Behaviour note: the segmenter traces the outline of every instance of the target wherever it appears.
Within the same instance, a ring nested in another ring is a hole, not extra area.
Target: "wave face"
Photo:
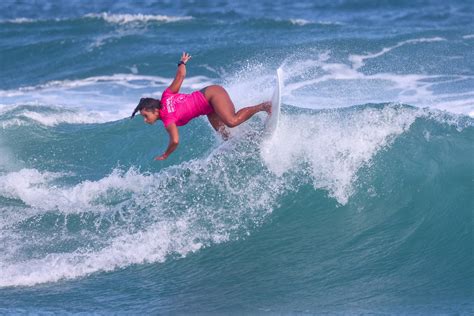
[[[93,313],[186,314],[190,313],[349,314],[469,314],[474,310],[473,193],[474,164],[473,23],[471,2],[348,1],[246,2],[201,1],[197,4],[141,0],[137,1],[106,1],[36,2],[8,1],[0,3],[0,110],[0,313]],[[263,113],[231,131],[231,140],[222,142],[202,117],[180,128],[180,148],[164,162],[152,160],[167,147],[168,138],[160,123],[153,127],[127,118],[141,96],[159,97],[172,80],[180,50],[189,50],[193,55],[182,90],[187,93],[211,84],[221,84],[229,91],[237,109],[269,99],[273,90],[274,70],[281,66],[284,79],[283,106],[280,124],[272,140],[263,138]]]
[[[404,300],[431,310],[441,307],[424,301],[436,296],[449,303],[466,301],[472,282],[472,156],[474,131],[472,119],[398,105],[361,105],[343,110],[317,111],[287,107],[275,139],[268,141],[262,139],[261,121],[256,120],[241,130],[227,143],[219,144],[203,119],[186,126],[182,149],[161,167],[152,162],[153,155],[167,144],[165,135],[144,127],[141,122],[124,120],[108,123],[61,123],[52,127],[23,113],[36,113],[39,117],[56,110],[56,117],[70,117],[69,109],[16,107],[2,114],[0,121],[19,120],[3,128],[0,185],[2,246],[0,284],[7,298],[17,292],[15,287],[36,289],[39,284],[47,283],[49,288],[63,287],[69,279],[81,288],[92,279],[98,295],[103,295],[102,283],[118,280],[132,287],[137,273],[147,280],[148,290],[155,283],[173,287],[169,282],[177,278],[192,287],[205,288],[210,305],[230,298],[212,289],[229,288],[232,299],[250,299],[262,291],[267,292],[266,305],[287,309],[305,306],[309,309],[324,303],[335,309],[341,298],[352,303],[357,311],[359,295],[370,298],[365,302],[393,310]],[[274,284],[280,284],[290,297],[304,293],[325,301],[307,301],[304,296],[286,301],[273,301]],[[171,310],[187,310],[195,296],[190,294],[180,305],[164,305]],[[171,300],[175,291],[183,291],[183,284],[170,291],[164,289],[159,294]],[[415,296],[430,289],[430,296]],[[188,135],[202,135],[198,141]],[[146,308],[161,308],[150,303]],[[237,290],[242,287],[247,289],[244,294]]]

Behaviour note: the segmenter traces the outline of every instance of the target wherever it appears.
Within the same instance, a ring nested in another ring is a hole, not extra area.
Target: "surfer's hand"
[[[163,155],[155,157],[155,160],[164,160],[168,158],[168,155],[164,154]]]
[[[188,61],[191,57],[188,53],[184,52],[183,53],[181,58],[181,62],[182,61],[185,63],[189,62]]]
[[[261,103],[261,104],[263,111],[265,111],[269,114],[271,114],[272,110],[272,105],[271,101],[269,101],[265,102]]]

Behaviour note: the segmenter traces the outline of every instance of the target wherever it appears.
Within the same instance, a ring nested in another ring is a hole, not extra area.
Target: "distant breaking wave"
[[[136,14],[112,14],[104,12],[102,13],[93,13],[87,14],[79,18],[86,18],[101,19],[109,23],[121,24],[134,23],[161,22],[165,23],[169,23],[189,20],[194,17],[188,16],[176,16],[158,15]],[[0,23],[12,23],[16,24],[31,23],[43,22],[50,21],[55,21],[57,22],[78,19],[76,18],[66,18],[44,19],[34,19],[22,17],[20,18],[10,19],[4,20],[0,20]]]
[[[166,22],[176,22],[180,21],[189,20],[193,18],[190,16],[176,16],[156,15],[134,14],[116,14],[103,13],[99,14],[88,14],[84,17],[99,18],[104,20],[110,23],[114,23],[123,24],[135,22],[147,22],[151,21]]]
[[[304,19],[300,19],[298,18],[296,19],[291,19],[289,20],[292,24],[300,26],[310,25],[315,24],[324,25],[328,25],[339,26],[344,24],[340,22],[330,21],[312,21]]]
[[[35,19],[22,17],[13,19],[4,20],[0,20],[0,23],[25,24],[52,21],[59,22],[84,18],[89,19],[98,19],[103,20],[108,23],[115,24],[145,23],[152,22],[171,23],[183,21],[188,21],[194,18],[191,16],[175,16],[161,15],[139,14],[115,14],[104,12],[100,13],[90,13],[81,17],[69,18],[41,19]],[[337,21],[315,21],[299,18],[291,18],[289,19],[270,19],[266,21],[277,23],[290,23],[296,26],[318,25],[325,26],[340,26],[345,24]],[[266,20],[257,19],[256,22],[261,22]]]

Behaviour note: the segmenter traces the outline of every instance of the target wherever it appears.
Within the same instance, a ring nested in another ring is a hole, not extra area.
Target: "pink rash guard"
[[[215,112],[201,91],[196,91],[190,94],[173,93],[168,87],[162,94],[161,102],[162,106],[159,112],[160,117],[162,120],[165,127],[174,122],[178,126],[182,126],[188,123],[192,119],[201,115],[206,115]]]

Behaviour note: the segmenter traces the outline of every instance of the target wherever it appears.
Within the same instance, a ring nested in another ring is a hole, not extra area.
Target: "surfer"
[[[165,153],[160,156],[155,157],[155,160],[165,160],[177,148],[179,141],[179,135],[177,126],[182,126],[188,123],[192,119],[201,115],[206,115],[213,128],[221,134],[224,140],[228,140],[229,134],[225,127],[235,127],[246,121],[256,113],[261,111],[265,111],[270,114],[271,112],[271,102],[264,102],[257,105],[243,108],[236,112],[234,105],[227,92],[222,86],[216,85],[211,85],[190,94],[180,94],[179,91],[186,74],[186,64],[191,57],[188,53],[183,52],[182,56],[178,64],[178,68],[174,79],[170,86],[163,93],[161,99],[145,98],[141,98],[139,103],[131,114],[132,119],[138,111],[144,118],[145,123],[152,124],[161,119],[169,135],[169,144]]]

